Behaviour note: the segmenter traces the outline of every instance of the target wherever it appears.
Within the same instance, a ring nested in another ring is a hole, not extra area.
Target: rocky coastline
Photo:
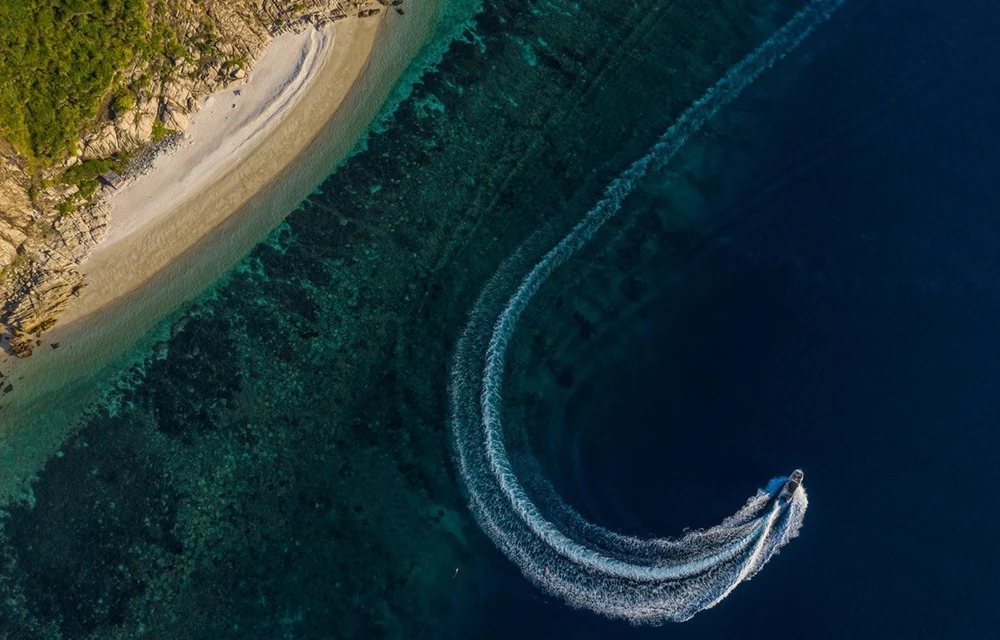
[[[177,0],[167,15],[151,15],[150,21],[169,24],[184,51],[164,58],[138,58],[121,72],[115,86],[128,88],[127,99],[118,101],[110,88],[103,111],[77,142],[75,153],[47,168],[40,168],[0,139],[0,348],[21,358],[31,355],[42,333],[54,325],[70,300],[87,285],[80,265],[107,233],[107,186],[85,191],[65,178],[78,164],[108,161],[128,178],[150,171],[154,156],[177,145],[192,113],[197,110],[200,99],[244,78],[274,38],[286,32],[315,28],[353,16],[370,18],[390,9],[402,12],[401,0]]]

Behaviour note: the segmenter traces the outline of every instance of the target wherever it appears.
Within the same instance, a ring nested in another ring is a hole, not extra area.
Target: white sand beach
[[[335,35],[348,48],[361,23],[354,19],[342,29],[332,28],[321,31],[311,28],[299,33],[287,33],[275,39],[250,75],[227,89],[203,99],[185,132],[179,149],[159,155],[153,163],[153,171],[126,183],[110,196],[109,201],[113,211],[108,227],[108,234],[97,249],[97,253],[120,250],[116,243],[127,242],[132,235],[181,207],[190,196],[208,187],[231,168],[232,163],[248,153],[288,114],[326,62]]]
[[[59,323],[65,325],[96,312],[110,302],[134,290],[238,210],[243,203],[301,153],[340,106],[353,83],[365,67],[383,17],[342,20],[321,31],[311,28],[298,34],[290,33],[277,37],[245,80],[203,100],[199,111],[193,115],[179,148],[156,158],[151,172],[133,180],[108,198],[112,210],[106,238],[82,266],[88,282],[81,296],[71,302]],[[282,128],[282,122],[293,116],[296,121]]]

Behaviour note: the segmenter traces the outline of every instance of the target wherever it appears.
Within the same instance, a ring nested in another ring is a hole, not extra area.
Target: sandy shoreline
[[[108,198],[112,209],[107,237],[83,264],[87,285],[81,296],[70,303],[58,322],[64,326],[100,310],[140,286],[233,214],[265,183],[271,180],[300,153],[339,108],[349,89],[366,64],[382,18],[352,18],[334,23],[321,32],[311,28],[299,34],[285,34],[274,41],[245,82],[209,96],[192,118],[180,149],[157,157],[151,171]],[[290,116],[297,120],[290,128],[280,126]]]
[[[151,172],[128,182],[110,195],[108,202],[112,209],[107,236],[96,249],[95,253],[121,250],[116,245],[162,216],[171,213],[193,194],[207,187],[225,173],[286,116],[321,69],[334,39],[348,47],[359,25],[356,19],[340,30],[334,26],[320,31],[310,28],[300,33],[287,33],[275,38],[248,78],[202,100],[197,112],[193,115],[177,149],[154,158]]]
[[[193,119],[187,131],[192,141],[172,153],[157,158],[154,170],[111,198],[114,209],[107,239],[83,265],[89,285],[47,334],[32,357],[22,360],[0,355],[0,370],[15,389],[0,396],[0,504],[24,490],[25,484],[61,444],[82,409],[97,399],[108,372],[117,371],[136,349],[156,340],[149,332],[183,304],[207,290],[309,194],[352,149],[390,95],[408,65],[432,33],[438,6],[433,0],[412,2],[403,16],[389,11],[378,17],[342,20],[322,31],[283,37],[292,45],[283,51],[265,53],[232,109],[234,86],[217,94]],[[199,144],[198,127],[206,129]]]

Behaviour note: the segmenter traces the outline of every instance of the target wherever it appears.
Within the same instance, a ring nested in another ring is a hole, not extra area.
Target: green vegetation
[[[165,24],[159,24],[153,29],[150,40],[150,52],[160,52],[168,58],[179,58],[183,57],[187,54],[187,50],[180,42],[174,30]]]
[[[145,45],[148,31],[145,0],[17,0],[0,2],[0,134],[25,154],[44,161],[58,157],[70,147],[86,122],[96,117],[101,102],[111,85],[116,71],[133,58]]]
[[[182,58],[189,61],[196,57],[200,62],[200,67],[192,75],[201,71],[217,57],[218,36],[214,24],[208,16],[199,17],[200,29],[183,42],[174,27],[169,23],[169,15],[176,12],[178,0],[152,0],[152,22],[148,36],[143,42],[140,51],[143,57],[152,63],[149,69],[155,78],[164,81],[176,72],[175,62]]]
[[[113,100],[111,104],[112,112],[117,116],[125,113],[133,109],[135,105],[135,97],[130,93],[119,93]]]
[[[154,120],[153,124],[151,137],[154,142],[159,142],[169,135],[176,133],[176,130],[167,128],[161,120],[158,118]]]
[[[75,211],[75,207],[72,200],[67,200],[58,204],[56,208],[61,216],[65,216],[69,215]]]
[[[125,160],[110,158],[108,159],[96,159],[84,161],[69,168],[62,177],[63,183],[76,185],[80,188],[79,195],[85,198],[90,198],[99,186],[98,177],[109,170],[120,170]]]

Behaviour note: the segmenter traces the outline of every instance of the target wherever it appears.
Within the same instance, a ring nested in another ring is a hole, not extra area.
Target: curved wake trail
[[[528,494],[515,473],[506,449],[502,416],[502,390],[508,344],[525,309],[544,282],[620,210],[625,199],[647,173],[669,162],[695,132],[776,62],[792,51],[844,1],[840,0],[813,0],[768,40],[733,67],[695,103],[690,106],[646,154],[610,183],[598,204],[523,277],[513,294],[504,302],[500,295],[521,252],[495,275],[478,300],[457,347],[451,387],[452,431],[459,471],[468,492],[471,509],[484,530],[535,585],[575,606],[636,623],[659,623],[685,620],[719,602],[743,581],[752,577],[778,550],[798,533],[808,503],[799,472],[773,481],[748,500],[740,511],[713,528],[692,532],[679,539],[643,539],[621,535],[589,523],[561,500],[544,478],[530,478],[548,497],[545,504],[555,517],[549,520]]]

